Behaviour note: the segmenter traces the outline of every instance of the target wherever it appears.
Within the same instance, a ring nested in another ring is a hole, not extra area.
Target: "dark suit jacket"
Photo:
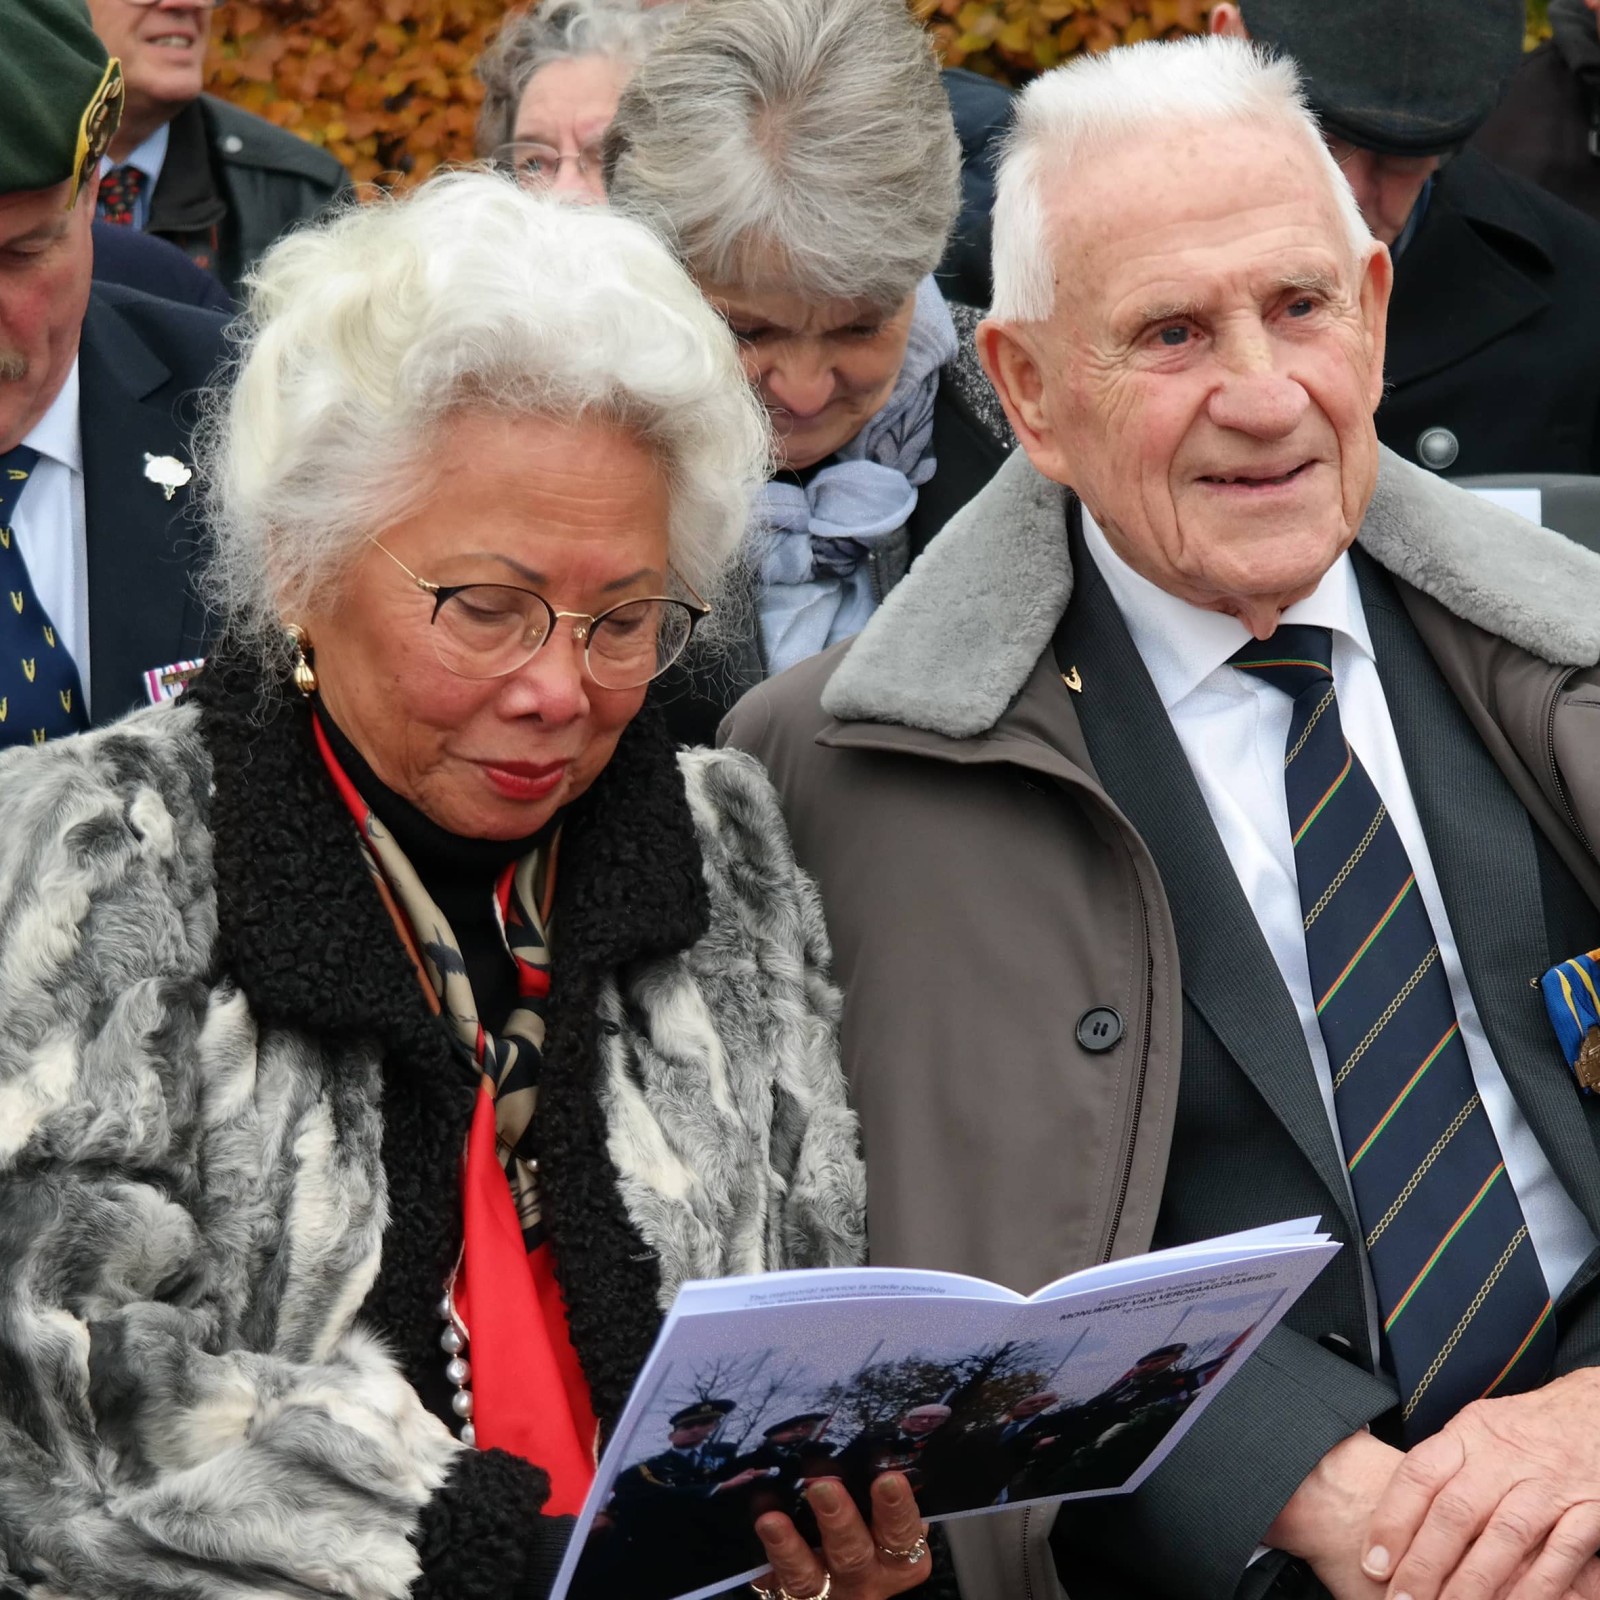
[[[190,517],[190,485],[177,490],[171,499],[146,476],[146,456],[168,456],[190,465],[189,434],[196,418],[196,392],[206,385],[223,356],[223,315],[171,303],[116,286],[95,284],[80,339],[80,405],[85,497],[90,638],[90,703],[95,725],[105,724],[146,701],[141,677],[146,670],[204,654],[204,611],[193,584],[202,551],[201,533]]]
[[[1600,473],[1600,224],[1469,149],[1460,153],[1440,174],[1425,220],[1398,262],[1388,324],[1387,395],[1376,416],[1380,440],[1411,461],[1419,461],[1418,440],[1429,428],[1448,428],[1459,443],[1459,453],[1441,469],[1451,476],[1507,472]]]
[[[93,223],[94,280],[113,283],[154,296],[231,315],[234,304],[218,280],[193,262],[183,251],[166,240],[130,227],[98,222]]]
[[[1373,1372],[1360,1267],[1361,1235],[1297,1016],[1159,699],[1106,585],[1074,536],[1075,593],[1057,636],[1057,658],[1071,660],[1100,690],[1075,702],[1098,777],[1151,847],[1172,908],[1184,978],[1183,1057],[1171,1159],[1153,1244],[1159,1247],[1221,1234],[1277,1217],[1316,1214],[1344,1246],[1144,1488],[1129,1498],[1063,1507],[1053,1539],[1064,1586],[1075,1600],[1175,1600],[1208,1590],[1208,1562],[1228,1541],[1227,1515],[1215,1515],[1217,1483],[1235,1481],[1238,1516],[1259,1530],[1261,1507],[1282,1505],[1325,1449],[1366,1420],[1383,1436],[1396,1395],[1389,1377]],[[1387,576],[1358,550],[1355,557],[1381,681],[1463,962],[1497,1061],[1558,1177],[1600,1235],[1600,1099],[1580,1097],[1558,1054],[1531,975],[1600,939],[1600,909],[1586,897],[1522,807],[1438,672]],[[1600,1361],[1600,1262],[1592,1257],[1557,1305],[1559,1371]],[[1261,1596],[1275,1582],[1307,1600],[1324,1592],[1307,1573],[1275,1554],[1248,1570],[1240,1595]],[[1218,1551],[1173,1548],[1169,1529],[1199,1491],[1211,1497]],[[1142,1581],[1133,1573],[1188,1574],[1181,1585]]]

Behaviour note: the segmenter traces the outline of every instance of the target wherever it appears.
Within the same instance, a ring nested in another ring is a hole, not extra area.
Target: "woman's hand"
[[[802,1600],[829,1594],[829,1600],[883,1600],[925,1583],[933,1566],[925,1541],[926,1530],[906,1478],[898,1473],[882,1474],[871,1486],[872,1522],[869,1530],[839,1480],[822,1477],[811,1482],[806,1495],[822,1537],[821,1557],[803,1541],[790,1518],[776,1511],[759,1517],[755,1526],[773,1568],[755,1587],[771,1596]]]

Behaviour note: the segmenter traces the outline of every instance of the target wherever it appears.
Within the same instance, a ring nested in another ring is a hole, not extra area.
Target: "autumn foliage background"
[[[509,8],[507,0],[225,0],[214,16],[209,70],[212,92],[330,149],[359,181],[402,186],[418,181],[443,162],[470,159],[480,91],[471,65]],[[1198,31],[1212,0],[907,0],[934,36],[944,61],[1015,83],[1080,51]],[[1544,0],[1530,0],[1530,40],[1542,32]]]

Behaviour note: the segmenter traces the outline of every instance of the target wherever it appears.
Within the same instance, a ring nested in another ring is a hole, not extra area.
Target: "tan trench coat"
[[[1161,1197],[1177,1097],[1182,1006],[1173,920],[1149,850],[1095,778],[1069,688],[1049,647],[1072,590],[1064,490],[1040,476],[1018,451],[988,488],[949,524],[859,637],[752,691],[724,722],[723,737],[764,760],[779,790],[801,863],[819,879],[845,998],[842,1052],[866,1139],[869,1245],[874,1261],[977,1273],[1028,1292],[1070,1270],[1148,1246]],[[1359,542],[1391,575],[1418,632],[1511,786],[1591,898],[1600,898],[1600,558],[1385,454]],[[1046,1600],[1060,1593],[1046,1540],[1051,1516],[1019,1511],[951,1525],[964,1592],[976,1600]],[[1113,1007],[1127,1028],[1122,1048],[1098,1052],[1078,1042],[1079,1025],[1095,1007]]]

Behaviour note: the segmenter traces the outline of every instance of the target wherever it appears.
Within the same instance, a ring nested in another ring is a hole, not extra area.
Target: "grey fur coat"
[[[425,1004],[313,749],[304,705],[279,701],[263,724],[249,674],[217,671],[182,705],[141,712],[106,730],[0,759],[0,1596],[97,1600],[332,1595],[540,1596],[559,1558],[566,1522],[536,1515],[548,1486],[538,1469],[499,1452],[465,1450],[449,1431],[434,1308],[459,1235],[456,1171],[474,1076]],[[686,1278],[855,1261],[862,1250],[863,1181],[836,1055],[837,1004],[816,893],[795,864],[769,783],[751,757],[703,751],[674,756],[649,706],[565,826],[539,1156],[572,1335],[603,1423],[612,1422],[676,1286]]]

